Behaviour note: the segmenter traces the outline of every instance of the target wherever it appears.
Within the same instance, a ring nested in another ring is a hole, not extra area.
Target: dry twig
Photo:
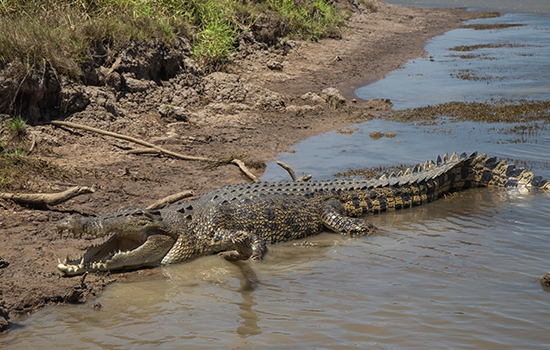
[[[240,168],[242,172],[254,182],[261,182],[261,180],[249,171],[249,169],[245,166],[244,162],[238,159],[234,159],[230,162],[234,164],[235,164]]]
[[[210,158],[202,157],[189,156],[167,150],[145,141],[132,137],[103,130],[87,126],[65,121],[51,121],[51,124],[61,126],[84,130],[132,142],[148,147],[148,149],[137,149],[128,151],[128,153],[142,154],[147,153],[160,153],[184,160],[193,160],[215,162],[215,160]],[[241,171],[255,182],[261,182],[258,178],[251,173],[242,161],[232,161],[232,163],[237,165],[241,170]]]
[[[297,178],[294,171],[291,167],[284,163],[279,161],[276,161],[276,164],[280,166],[288,172],[293,181],[297,181]]]
[[[103,130],[70,122],[62,121],[51,121],[51,124],[89,131],[116,138],[121,139],[139,144],[148,147],[152,148],[164,154],[172,156],[181,159],[187,160],[210,161],[214,161],[213,159],[202,157],[189,156],[167,150],[142,140],[132,137]]]
[[[92,188],[83,186],[77,186],[69,189],[65,191],[57,193],[52,193],[44,194],[40,193],[26,194],[20,194],[4,193],[0,192],[0,198],[14,201],[19,203],[35,205],[49,205],[53,206],[64,202],[68,200],[77,196],[90,193],[94,193],[96,191]]]
[[[194,196],[194,192],[189,190],[187,191],[182,192],[172,195],[168,196],[162,199],[147,207],[146,209],[151,210],[161,209],[162,208],[169,204],[171,204],[180,200],[181,199],[188,197]]]
[[[126,153],[131,154],[161,154],[161,152],[159,150],[150,148],[135,148],[137,149],[133,149],[126,151]]]
[[[282,162],[278,161],[276,161],[276,165],[277,164],[286,170],[289,174],[293,181],[304,182],[309,180],[313,176],[309,175],[305,175],[298,179],[293,169],[288,165]]]

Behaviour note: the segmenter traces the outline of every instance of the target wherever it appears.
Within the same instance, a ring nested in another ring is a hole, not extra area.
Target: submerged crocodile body
[[[217,253],[229,260],[260,260],[267,251],[266,244],[288,241],[318,234],[326,227],[333,231],[353,235],[368,235],[374,231],[374,226],[359,218],[368,214],[411,207],[433,201],[448,193],[481,186],[520,187],[550,189],[549,182],[511,164],[474,153],[468,157],[464,152],[460,157],[455,154],[421,164],[405,172],[368,180],[343,180],[300,182],[289,181],[231,185],[210,191],[194,201],[176,204],[160,210],[148,210],[132,207],[103,216],[82,220],[69,217],[60,221],[57,226],[60,231],[69,230],[74,234],[100,236],[113,235],[104,243],[90,248],[80,260],[59,262],[58,268],[67,275],[75,275],[90,271],[128,269],[176,263],[206,255]]]

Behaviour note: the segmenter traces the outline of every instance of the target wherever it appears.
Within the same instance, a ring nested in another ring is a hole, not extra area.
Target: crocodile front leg
[[[250,259],[258,261],[263,259],[263,255],[268,251],[264,241],[256,235],[245,231],[229,231],[228,235],[230,236],[235,248],[235,250],[221,252],[217,255],[229,261],[247,260]]]
[[[374,225],[358,218],[353,218],[345,216],[345,209],[340,201],[333,199],[329,199],[324,202],[321,211],[321,219],[324,225],[329,229],[336,232],[357,236],[370,235],[375,229]]]
[[[163,265],[176,263],[202,256],[223,252],[222,257],[232,261],[249,259],[256,260],[261,260],[267,249],[264,240],[260,238],[255,234],[239,230],[234,230],[220,229],[210,234],[182,234],[160,263]]]

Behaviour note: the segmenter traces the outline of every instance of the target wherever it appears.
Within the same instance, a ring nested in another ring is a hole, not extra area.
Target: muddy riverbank
[[[344,1],[339,4],[352,12],[341,39],[327,39],[318,43],[289,40],[270,46],[243,38],[243,48],[224,72],[205,74],[197,64],[186,56],[186,43],[182,41],[180,53],[165,49],[160,43],[144,42],[131,44],[96,74],[105,84],[89,85],[68,84],[62,99],[66,111],[75,110],[65,120],[139,138],[173,151],[193,156],[228,159],[238,157],[253,164],[268,162],[302,139],[368,119],[391,108],[391,102],[380,100],[352,102],[354,89],[381,78],[410,59],[424,55],[422,48],[427,39],[460,26],[462,21],[481,15],[463,10],[406,8],[375,1],[376,13]],[[95,193],[78,197],[62,204],[46,208],[31,208],[0,199],[0,254],[10,265],[0,270],[0,329],[4,329],[20,315],[29,313],[48,304],[88,302],[94,308],[93,300],[107,284],[149,273],[148,271],[66,278],[56,268],[58,258],[76,255],[91,242],[56,234],[54,222],[68,215],[85,216],[101,215],[129,205],[144,207],[168,195],[188,189],[198,194],[226,184],[247,181],[233,164],[206,168],[204,163],[153,155],[128,153],[137,146],[129,142],[49,124],[48,120],[59,117],[55,112],[40,109],[37,103],[30,112],[35,125],[28,129],[26,138],[37,140],[31,158],[48,167],[48,171],[30,176],[22,181],[17,192],[60,192],[74,185],[95,186]],[[173,58],[181,54],[181,69],[170,78],[167,70]],[[158,85],[154,72],[167,78]],[[336,94],[326,88],[337,88],[345,99]],[[161,69],[146,62],[162,62]],[[263,169],[259,165],[254,171],[259,176]]]

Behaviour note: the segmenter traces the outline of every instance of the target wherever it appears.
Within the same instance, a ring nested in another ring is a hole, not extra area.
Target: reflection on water
[[[258,279],[252,267],[248,264],[241,262],[234,262],[233,264],[238,267],[242,275],[240,278],[240,290],[242,297],[242,302],[238,304],[242,312],[238,314],[242,319],[241,325],[237,329],[237,333],[242,337],[246,337],[252,335],[256,335],[261,333],[260,327],[258,325],[258,316],[253,307],[257,305],[254,301],[253,296],[254,290],[258,284]]]

